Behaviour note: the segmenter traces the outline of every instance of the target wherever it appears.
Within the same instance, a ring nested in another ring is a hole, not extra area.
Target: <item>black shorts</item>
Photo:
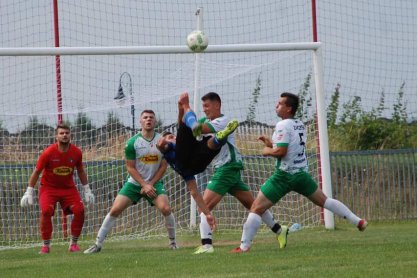
[[[176,163],[178,167],[181,171],[183,175],[194,175],[203,172],[211,162],[216,155],[220,152],[220,149],[214,150],[210,149],[207,145],[207,141],[211,138],[209,137],[204,137],[202,141],[197,141],[193,135],[191,129],[187,127],[183,122],[179,126],[177,134],[175,151],[176,153]]]

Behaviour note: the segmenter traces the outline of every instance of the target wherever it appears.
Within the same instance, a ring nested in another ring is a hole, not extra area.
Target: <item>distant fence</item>
[[[330,154],[332,177],[333,196],[347,205],[357,214],[370,220],[402,220],[417,219],[417,149],[406,149],[404,150],[364,151],[346,152],[335,152]]]
[[[355,213],[370,220],[398,220],[417,219],[417,149],[406,149],[402,150],[363,151],[341,152],[330,152],[333,197],[345,203]],[[3,190],[12,185],[12,189],[26,184],[31,171],[33,170],[34,164],[20,164],[18,165],[0,165],[0,171],[2,178],[2,186],[0,186],[0,197],[4,197]],[[87,168],[94,168],[109,164],[123,169],[124,160],[115,160],[113,161],[87,162]],[[246,163],[251,157],[245,157]],[[20,191],[15,193],[22,193],[23,186]],[[8,202],[13,199],[7,198]],[[2,213],[7,211],[2,209]],[[17,173],[17,169],[21,170]]]

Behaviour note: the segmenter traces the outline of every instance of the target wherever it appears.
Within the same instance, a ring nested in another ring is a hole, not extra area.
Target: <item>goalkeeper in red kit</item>
[[[41,211],[40,222],[40,228],[43,245],[39,253],[46,254],[50,252],[51,237],[53,228],[52,223],[52,218],[57,203],[59,203],[65,215],[73,214],[73,219],[71,225],[71,239],[69,248],[69,252],[76,252],[80,251],[77,241],[81,233],[84,222],[84,206],[73,177],[75,168],[84,190],[84,196],[87,203],[94,203],[94,197],[88,184],[87,176],[82,163],[82,153],[80,149],[74,145],[70,143],[70,128],[65,125],[59,125],[56,129],[56,143],[49,146],[43,151],[39,158],[35,168],[29,179],[29,185],[24,195],[21,200],[21,206],[26,207],[34,204],[34,188],[42,172],[42,176],[40,181],[39,196],[39,202]]]

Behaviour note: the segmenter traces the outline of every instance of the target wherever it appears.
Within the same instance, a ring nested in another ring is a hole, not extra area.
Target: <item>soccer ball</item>
[[[201,31],[199,30],[194,30],[196,31],[192,31],[187,37],[187,44],[191,51],[192,50],[194,52],[201,52],[205,50],[207,48],[208,44],[208,39],[206,35]]]

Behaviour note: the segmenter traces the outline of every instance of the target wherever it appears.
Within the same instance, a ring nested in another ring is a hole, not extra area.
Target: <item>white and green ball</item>
[[[192,31],[187,37],[187,44],[191,51],[192,50],[194,52],[201,52],[205,50],[207,48],[208,44],[208,39],[206,35],[201,31],[199,30],[194,30],[196,31]]]

